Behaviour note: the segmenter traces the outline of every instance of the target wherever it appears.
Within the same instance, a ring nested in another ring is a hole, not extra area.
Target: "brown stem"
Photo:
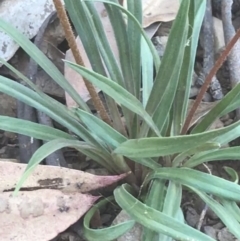
[[[227,57],[229,53],[235,44],[238,40],[240,36],[240,28],[231,40],[227,45],[225,49],[221,54],[213,67],[205,80],[204,84],[203,84],[197,97],[188,115],[183,127],[181,134],[186,134],[192,119],[203,97],[205,92],[206,92],[213,77],[221,66]]]
[[[70,24],[64,7],[61,2],[61,0],[53,0],[57,13],[64,30],[66,39],[67,39],[69,45],[75,59],[76,63],[82,66],[85,66],[80,53],[78,49],[72,29]],[[89,93],[91,97],[95,108],[99,113],[99,114],[103,121],[104,121],[110,125],[111,125],[111,121],[104,106],[95,89],[93,85],[90,83],[84,78],[83,77],[84,82]]]

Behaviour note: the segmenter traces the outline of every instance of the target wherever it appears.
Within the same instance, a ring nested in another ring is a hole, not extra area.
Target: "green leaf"
[[[196,153],[197,153],[210,150],[215,150],[220,148],[221,146],[217,143],[210,143],[208,142],[201,145],[196,147],[197,148],[192,148],[188,150],[185,152],[180,153],[179,155],[175,157],[172,163],[174,168],[182,164],[185,159],[190,156]]]
[[[159,168],[162,166],[159,163],[154,160],[150,158],[129,158],[135,162],[147,167],[153,170],[157,169],[155,168]]]
[[[141,38],[141,33],[137,27],[136,29],[135,23],[129,19],[127,22],[127,37],[130,57],[131,63],[132,71],[133,78],[130,80],[130,84],[132,82],[134,86],[134,91],[136,99],[140,99],[141,77],[141,50]],[[140,1],[136,2],[132,1],[127,1],[127,7],[128,11],[132,13],[138,21],[140,25],[141,23],[142,25],[142,2]],[[129,62],[129,58],[128,61],[124,63],[126,64],[130,63]],[[124,38],[120,38],[120,41],[123,41]],[[125,58],[128,57],[125,53]],[[118,21],[117,19],[114,21]],[[125,48],[125,52],[126,54],[126,50]]]
[[[161,64],[157,71],[157,75],[155,79],[151,93],[146,107],[146,111],[151,115],[153,115],[153,120],[157,125],[161,133],[165,123],[172,105],[176,91],[184,53],[187,39],[189,21],[188,23],[188,15],[190,0],[182,1],[177,15],[173,25],[168,39],[167,44]],[[139,137],[144,137],[147,133],[149,128],[143,123]],[[171,68],[171,70],[168,69]]]
[[[178,211],[180,207],[182,198],[182,189],[181,185],[174,182],[169,182],[166,195],[162,212],[170,216],[175,217],[176,217]]]
[[[232,102],[238,101],[239,98],[240,86],[238,83],[229,93],[226,94],[222,100],[205,115],[201,122],[198,123],[191,132],[192,133],[197,133],[205,131],[206,129],[210,127],[210,126],[216,119],[225,114],[226,114],[226,110],[230,107],[228,106],[234,103]]]
[[[99,1],[105,3],[105,7],[108,7],[108,5],[119,9],[128,16],[128,21],[132,21],[135,23],[136,29],[137,27],[146,41],[148,45],[151,50],[154,59],[154,63],[157,70],[158,69],[160,62],[157,51],[156,50],[150,39],[148,37],[141,25],[138,21],[130,12],[120,5],[119,4],[116,0],[109,1],[103,0],[83,0],[86,1]],[[119,19],[115,16],[112,16],[116,18],[114,19],[113,20],[110,15],[110,21],[113,23],[117,23],[117,21],[115,19]],[[120,36],[120,40],[122,37],[123,36]],[[124,53],[126,50],[123,49]],[[113,28],[115,26],[114,24]],[[114,29],[115,31],[115,28]]]
[[[0,91],[9,95],[37,109],[38,110],[43,112],[56,121],[61,124],[86,141],[94,144],[99,147],[102,147],[79,122],[72,113],[68,111],[64,108],[57,107],[47,100],[44,99],[35,92],[28,88],[16,82],[2,76],[0,76]]]
[[[72,86],[64,77],[55,65],[36,47],[26,36],[21,33],[17,29],[13,27],[2,19],[0,19],[0,29],[4,31],[6,33],[11,37],[12,37],[14,41],[22,47],[25,52],[31,56],[31,57],[43,70],[71,96],[79,105],[82,108],[88,111],[89,109],[85,102],[82,99],[76,91]]]
[[[45,140],[43,141],[48,141],[61,138],[72,140],[76,139],[72,136],[66,133],[55,128],[40,124],[35,123],[28,121],[6,116],[0,116],[0,129],[2,130],[16,133],[32,137],[36,139]]]
[[[135,221],[139,223],[145,227],[154,231],[158,233],[161,233],[171,237],[177,240],[185,240],[208,241],[215,241],[212,238],[189,226],[181,223],[177,221],[173,218],[165,214],[154,209],[149,207],[132,196],[129,192],[130,188],[126,183],[120,187],[114,190],[114,194],[116,202],[120,205],[120,207],[126,211]]]
[[[153,84],[153,59],[149,48],[145,40],[145,39],[142,38],[141,44],[142,42],[141,52],[142,70],[142,101],[144,108],[145,108],[151,92]]]
[[[102,200],[98,203],[93,206],[87,213],[84,218],[84,223],[83,221],[84,229],[84,235],[87,240],[92,241],[97,241],[102,240],[111,241],[121,236],[131,229],[134,226],[135,222],[134,220],[127,221],[123,223],[106,228],[100,229],[91,229],[90,226],[90,222],[93,216],[98,209],[106,205],[107,203],[112,201],[113,200],[112,196]]]
[[[185,49],[183,61],[177,89],[174,101],[174,115],[173,113],[174,118],[172,119],[173,123],[173,131],[174,135],[180,134],[182,127],[186,117],[189,94],[191,86],[192,80],[193,71],[198,43],[199,39],[199,35],[206,8],[206,1],[200,0],[190,1],[188,16],[189,21],[187,42],[189,42],[185,45]]]
[[[211,208],[226,226],[231,233],[234,234],[237,239],[240,239],[240,225],[233,215],[230,213],[220,204],[212,198],[210,197],[206,194],[196,189],[189,186],[189,188],[193,191],[206,203],[209,208]]]
[[[221,199],[220,201],[228,213],[229,214],[231,214],[240,224],[240,209],[236,203],[237,202],[227,200],[225,199]]]
[[[123,84],[123,77],[118,65],[116,58],[113,54],[106,36],[99,16],[92,2],[74,1],[65,1],[65,5],[73,23],[77,32],[80,37],[90,62],[93,70],[107,77],[107,74],[104,66],[105,65],[109,74],[111,78],[117,81],[121,84]],[[110,112],[111,117],[113,121],[113,125],[116,129],[122,133],[124,133],[120,117],[117,106],[114,100],[108,96],[104,95],[105,100]],[[103,65],[102,60],[105,61]]]
[[[240,150],[240,147],[228,147],[230,148],[225,148],[218,150],[214,151],[210,151],[197,154],[192,157],[183,164],[183,166],[191,168],[201,164],[205,162],[215,161],[228,160],[240,160],[239,154]]]
[[[71,147],[80,150],[89,150],[93,152],[98,149],[93,146],[85,142],[74,140],[59,139],[55,139],[55,140],[50,141],[45,144],[38,149],[33,155],[28,164],[20,180],[17,184],[14,192],[14,196],[17,193],[25,181],[33,171],[40,162],[45,158],[54,152],[62,148],[67,147]]]
[[[114,0],[111,2],[117,4],[114,6],[108,3],[105,3],[104,5],[107,11],[107,13],[113,29],[116,41],[118,48],[119,58],[122,72],[124,80],[124,86],[132,95],[137,96],[136,93],[135,85],[133,75],[133,69],[131,55],[134,52],[130,52],[130,45],[127,32],[127,28],[125,23],[121,12],[119,8],[115,7],[115,6],[119,5],[120,6],[117,1],[118,0]],[[139,40],[134,40],[137,41]]]
[[[230,177],[231,177],[232,181],[233,182],[237,184],[239,183],[239,177],[237,173],[233,168],[227,167],[226,166],[222,168],[227,172]]]
[[[122,135],[110,126],[100,119],[91,114],[80,109],[76,109],[76,113],[89,130],[90,131],[105,143],[111,148],[115,148],[121,143],[122,143],[128,139]]]
[[[162,212],[165,214],[178,220],[176,217],[177,217],[178,212],[181,207],[182,195],[182,186],[174,182],[169,182],[169,183],[166,195]],[[160,235],[159,236],[159,240],[163,241],[167,241],[171,240],[170,237],[162,234]]]
[[[161,212],[163,207],[165,195],[166,195],[166,190],[165,186],[166,182],[165,180],[154,179],[149,186],[149,190],[145,203],[148,206]],[[143,241],[154,240],[154,237],[158,234],[150,229],[144,227],[143,230],[143,234],[142,239]]]
[[[140,101],[138,100],[126,90],[116,83],[109,79],[86,68],[70,62],[66,61],[65,61],[70,67],[87,79],[93,84],[95,85],[108,95],[112,97],[114,100],[127,108],[133,112],[141,116],[155,132],[159,136],[159,132],[156,126],[149,115],[144,109]]]
[[[171,180],[186,186],[190,186],[199,190],[221,197],[233,200],[238,201],[240,200],[240,186],[235,183],[231,182],[215,176],[198,171],[187,168],[160,168],[148,175],[147,180],[149,181],[153,179],[158,178],[166,180]]]
[[[186,151],[192,148],[195,148],[207,142],[213,141],[214,142],[221,142],[216,138],[220,138],[227,134],[233,139],[237,138],[240,134],[240,128],[239,124],[240,122],[236,122],[236,123],[220,129],[210,131],[203,133],[191,135],[182,136],[166,137],[160,137],[144,138],[129,140],[123,143],[113,151],[116,153],[126,156],[130,158],[139,158],[154,157],[165,156]]]
[[[10,70],[19,77],[19,79],[23,80],[26,83],[35,91],[40,95],[45,96],[47,96],[44,92],[40,91],[40,89],[31,81],[19,71],[7,62],[4,59],[0,58],[0,62],[3,64]]]

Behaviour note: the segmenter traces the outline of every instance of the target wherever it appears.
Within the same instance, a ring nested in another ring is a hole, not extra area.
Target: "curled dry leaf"
[[[90,208],[99,197],[90,195],[87,192],[94,190],[113,184],[126,176],[126,174],[111,176],[98,176],[80,171],[64,168],[52,166],[46,166],[38,165],[23,185],[21,190],[17,196],[12,196],[13,191],[27,165],[4,161],[0,161],[0,221],[1,225],[0,234],[0,240],[8,241],[9,240],[40,241],[51,240],[59,233],[67,229],[70,225],[74,223]]]

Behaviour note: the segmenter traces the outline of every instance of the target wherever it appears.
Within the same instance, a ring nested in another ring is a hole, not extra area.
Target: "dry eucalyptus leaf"
[[[216,106],[216,104],[220,101],[216,101],[214,102],[201,102],[196,111],[191,122],[190,127],[194,125],[204,117],[212,108]],[[212,125],[210,128],[211,129],[216,129],[224,127],[224,126],[220,119],[217,119]],[[190,98],[188,105],[188,114],[191,109],[193,105],[195,100],[191,100]]]
[[[0,193],[0,221],[1,225],[0,234],[0,240],[8,241],[12,240],[21,241],[47,241],[52,239],[58,235],[61,232],[65,230],[72,224],[76,222],[94,203],[99,197],[95,197],[88,194],[76,193],[78,192],[65,194],[58,190],[40,189],[33,191],[28,191],[20,192],[20,196],[12,197],[10,192]]]
[[[113,30],[106,11],[104,7],[103,3],[97,2],[95,3],[94,4],[96,9],[99,14],[101,20],[108,40],[116,59],[119,59],[118,50]],[[77,73],[69,67],[65,65],[65,76],[66,78],[80,95],[86,103],[90,98],[90,96],[82,77]],[[79,37],[77,37],[76,42],[78,46],[78,48],[82,57],[84,65],[88,68],[91,69],[91,65],[88,58],[83,46]],[[70,96],[66,93],[66,100],[68,108],[77,107],[77,105]],[[71,50],[67,50],[65,58],[67,60],[75,63],[75,61]]]
[[[152,24],[144,29],[147,35],[151,40],[152,38],[158,30],[161,24],[162,23],[157,22],[157,23]]]
[[[174,20],[177,14],[179,7],[179,0],[143,0],[143,26],[144,28],[156,22],[166,22]]]
[[[99,176],[77,170],[54,166],[50,166],[38,165],[32,173],[23,184],[22,188],[31,190],[32,188],[37,189],[42,188],[60,189],[65,192],[80,192],[84,193],[104,187],[116,182],[120,180],[126,176],[126,174],[117,175],[113,176]],[[2,192],[14,189],[21,176],[25,170],[27,165],[10,162],[0,162],[0,192]]]
[[[27,165],[9,162],[4,159],[2,162],[0,159],[0,221],[1,225],[0,234],[0,240],[8,241],[12,240],[37,241],[44,241],[50,240],[55,237],[59,233],[65,230],[72,224],[76,222],[94,203],[99,198],[86,193],[115,183],[126,176],[126,174],[111,176],[99,176],[87,173],[77,170],[52,166],[48,166],[38,165],[23,185],[17,196],[12,196],[15,187]]]
[[[145,28],[152,24],[156,22],[166,22],[174,20],[177,14],[180,4],[179,5],[179,0],[142,0],[143,18],[143,27]],[[125,0],[124,1],[124,7],[128,6],[127,5],[127,1]]]

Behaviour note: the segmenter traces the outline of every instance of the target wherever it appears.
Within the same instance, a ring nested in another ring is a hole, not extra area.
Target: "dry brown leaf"
[[[86,193],[115,183],[126,176],[126,174],[111,176],[99,176],[77,170],[59,167],[38,165],[23,185],[21,190],[16,197],[11,196],[15,187],[27,165],[6,161],[5,158],[2,162],[0,159],[0,221],[1,225],[0,234],[0,240],[8,241],[12,240],[21,241],[19,240],[30,241],[43,241],[51,240],[59,233],[67,229],[70,225],[74,223],[90,208],[99,197],[93,196]]]
[[[102,188],[120,180],[126,176],[126,174],[117,175],[113,176],[99,176],[88,173],[78,170],[70,169],[61,167],[51,166],[38,165],[36,168],[24,183],[22,187],[25,189],[37,189],[42,188],[60,189],[66,192],[80,192],[84,193],[101,188]],[[10,162],[0,162],[0,192],[14,189],[17,182],[18,182],[26,167],[26,164],[22,164]]]
[[[152,24],[156,22],[166,22],[174,20],[177,14],[180,5],[179,4],[179,0],[142,0],[143,18],[143,27],[145,28]],[[127,0],[124,0],[124,7],[128,6],[127,5]]]
[[[194,125],[204,117],[212,108],[216,106],[216,104],[220,101],[216,101],[214,102],[201,102],[196,111],[191,122],[190,127]],[[212,125],[210,129],[216,129],[221,128],[223,127],[223,123],[219,120],[221,119],[217,119]],[[190,99],[188,103],[188,114],[191,109],[193,105],[195,100]]]
[[[147,35],[151,40],[152,38],[158,30],[161,24],[162,23],[157,22],[157,23],[152,24],[144,29]]]
[[[159,21],[166,22],[171,21],[175,19],[177,13],[179,8],[179,0],[143,0],[143,26],[144,28],[156,22],[161,22]]]
[[[99,197],[95,197],[87,194],[77,193],[78,192],[65,194],[59,190],[42,189],[38,190],[21,192],[17,197],[12,197],[10,192],[0,193],[0,221],[1,225],[0,234],[0,240],[8,241],[12,240],[21,241],[47,241],[52,239],[58,235],[61,232],[67,229],[70,225],[74,223],[90,208]]]
[[[102,21],[103,27],[105,31],[108,40],[116,59],[120,59],[118,57],[118,50],[113,31],[105,9],[103,3],[97,2],[95,3],[94,3],[97,11]],[[89,93],[86,88],[85,84],[82,77],[72,69],[65,65],[65,76],[66,78],[80,95],[86,103],[89,99],[90,99],[90,97]],[[88,58],[83,46],[79,37],[77,37],[76,42],[84,63],[86,67],[91,69],[91,65]],[[70,96],[66,93],[66,100],[68,108],[77,107],[77,105]],[[67,60],[75,63],[75,61],[71,50],[67,50],[65,58]]]

